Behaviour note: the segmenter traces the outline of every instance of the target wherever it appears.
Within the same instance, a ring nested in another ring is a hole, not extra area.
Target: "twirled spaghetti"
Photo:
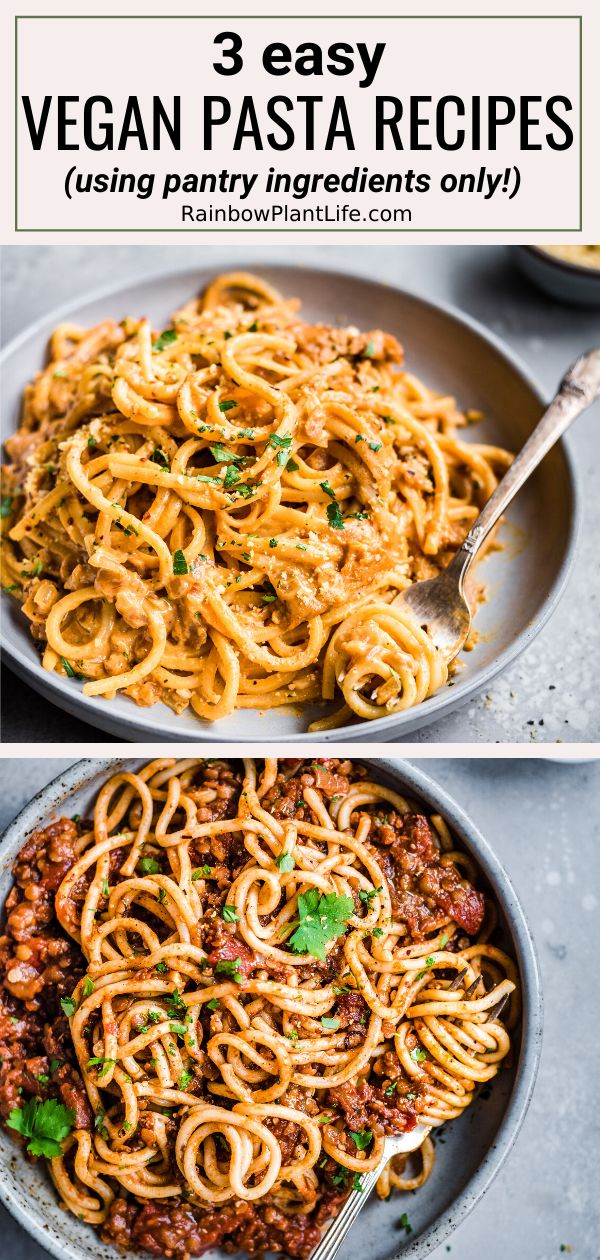
[[[16,864],[5,935],[0,942],[2,1058],[0,1104],[10,1126],[27,1135],[48,1097],[67,1105],[72,1130],[50,1160],[50,1172],[63,1203],[113,1242],[171,1255],[197,1255],[211,1243],[306,1257],[353,1185],[380,1162],[385,1134],[408,1131],[418,1122],[434,1128],[460,1115],[510,1051],[510,1032],[519,1018],[517,973],[513,961],[491,940],[498,921],[495,903],[476,888],[471,859],[457,850],[442,818],[422,816],[410,802],[350,762],[296,760],[235,763],[164,759],[135,772],[117,772],[101,788],[90,821],[62,819],[30,838]],[[432,1170],[433,1142],[427,1137],[414,1170],[397,1158],[379,1179],[379,1195],[420,1185]]]
[[[5,469],[4,587],[20,599],[48,670],[82,678],[86,695],[110,698],[122,691],[144,706],[161,700],[179,713],[189,706],[206,721],[223,717],[235,709],[342,700],[342,707],[313,723],[312,729],[389,714],[422,702],[447,680],[447,662],[397,600],[411,582],[439,573],[453,555],[511,458],[500,448],[462,442],[457,435],[465,420],[451,397],[441,397],[401,368],[402,348],[389,334],[303,323],[296,305],[253,276],[235,273],[219,277],[202,296],[175,314],[171,327],[156,336],[148,320],[106,321],[88,331],[64,324],[52,335],[49,364],[26,390],[21,428],[7,444],[12,463]]]

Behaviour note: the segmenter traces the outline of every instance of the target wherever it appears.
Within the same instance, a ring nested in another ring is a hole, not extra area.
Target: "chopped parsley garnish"
[[[0,518],[6,518],[10,516],[12,512],[12,497],[8,496],[4,496],[0,501]]]
[[[54,1074],[62,1065],[63,1060],[56,1059],[52,1059],[50,1066],[50,1075]]]
[[[193,1079],[193,1072],[188,1070],[184,1070],[181,1074],[178,1080],[177,1085],[179,1089],[184,1090],[186,1089]]]
[[[189,573],[188,565],[184,554],[181,549],[177,549],[174,553],[173,558],[173,575],[183,575]]]
[[[342,513],[338,503],[335,502],[327,506],[327,516],[329,524],[332,528],[338,529],[342,529],[344,525]]]
[[[258,325],[257,321],[255,321],[248,327],[247,331],[250,332],[254,333],[258,331]]]
[[[115,1059],[96,1056],[89,1059],[86,1066],[89,1068],[95,1066],[101,1069],[98,1073],[99,1076],[105,1075],[109,1071],[111,1067],[115,1066],[117,1061]]]
[[[243,457],[229,451],[226,447],[221,444],[210,444],[209,448],[214,458],[216,463],[240,463]]]
[[[60,659],[66,674],[69,677],[76,680],[81,680],[83,677],[83,675],[74,670],[72,666],[66,658],[62,657]]]
[[[292,440],[292,436],[288,434],[281,435],[275,434],[271,434],[268,440],[267,445],[277,449],[277,454],[276,463],[280,466],[285,466],[289,457]]]
[[[275,860],[275,864],[282,873],[287,873],[294,869],[295,864],[294,857],[288,852],[282,852]]]
[[[34,1076],[34,1078],[37,1082],[41,1084],[46,1084],[50,1080],[49,1075],[43,1073],[39,1073]]]
[[[156,448],[151,456],[151,461],[163,468],[168,470],[169,466],[167,456],[161,448]]]
[[[239,916],[236,907],[232,905],[223,905],[221,912],[221,916],[225,922],[239,922]]]
[[[233,408],[237,406],[236,400],[222,400],[218,405],[221,412],[226,412]]]
[[[384,423],[389,424],[396,424],[397,422],[395,418],[390,415],[386,415],[382,417]]]
[[[212,998],[214,999],[209,1000],[206,1004],[209,1009],[213,1011],[217,1010],[219,1006],[219,1000],[216,998]]]
[[[101,890],[104,897],[110,897],[110,890],[107,878],[105,877],[103,881]]]
[[[293,457],[290,457],[287,462],[287,470],[292,472],[299,470],[299,465]]]
[[[306,893],[298,896],[299,921],[298,925],[289,942],[295,952],[306,952],[322,961],[325,957],[325,945],[331,940],[345,933],[347,922],[354,912],[354,903],[352,898],[344,895],[328,894],[320,894],[319,889],[313,888]]]
[[[384,932],[382,928],[377,927],[373,929],[371,934],[376,938],[379,938],[383,936]]]
[[[181,1012],[185,1013],[188,1010],[186,1004],[182,998],[177,987],[176,986],[171,994],[166,995],[165,1000],[166,1005],[170,1008],[170,1013],[173,1014],[177,1012]]]
[[[278,545],[278,539],[274,538],[270,538],[269,541],[269,547],[273,549],[277,547]]]
[[[443,934],[441,938],[440,939],[439,948],[444,948],[445,946],[448,942],[449,938],[447,934]]]
[[[364,356],[370,358],[374,357],[375,353],[375,345],[373,341],[369,341],[366,346],[363,352]]]
[[[139,865],[144,874],[157,874],[161,872],[161,868],[158,862],[154,858],[148,857],[144,857],[140,859]]]
[[[382,886],[378,886],[378,887],[374,889],[368,890],[361,889],[359,892],[359,898],[362,902],[369,904],[372,899],[380,892],[382,891]]]
[[[92,981],[89,977],[86,977],[83,987],[83,994],[84,998],[91,996],[94,991],[94,985]]]
[[[106,1138],[108,1135],[104,1125],[105,1117],[105,1112],[101,1110],[94,1114],[94,1128],[100,1132],[101,1136]]]
[[[276,601],[277,597],[276,593],[272,592],[265,592],[261,594],[261,599],[263,603],[271,603]]]
[[[166,891],[164,887],[159,888],[158,896],[157,900],[161,903],[165,903],[167,898]]]
[[[359,512],[349,513],[346,519],[352,519],[363,520],[368,519],[368,511],[357,511]]]
[[[369,449],[374,452],[377,452],[382,449],[382,443],[374,441],[375,442],[369,442]]]
[[[162,961],[156,964],[156,971],[160,974],[165,973],[168,969],[166,962]]]
[[[192,873],[192,883],[202,878],[210,878],[212,875],[212,868],[206,864]]]
[[[406,1234],[410,1234],[412,1231],[412,1227],[409,1222],[407,1214],[403,1213],[399,1221],[399,1227],[405,1230]]]
[[[358,1150],[362,1151],[366,1149],[372,1140],[373,1134],[371,1130],[365,1129],[366,1130],[350,1131],[350,1136],[353,1140]]]
[[[177,332],[173,329],[168,329],[161,333],[153,344],[153,350],[157,352],[162,350],[176,341],[178,336]]]
[[[422,1062],[427,1059],[427,1055],[425,1051],[417,1047],[415,1047],[410,1053],[410,1057],[413,1061],[418,1063]]]
[[[62,1142],[72,1130],[75,1119],[75,1111],[54,1099],[49,1099],[41,1104],[38,1098],[32,1098],[21,1108],[12,1109],[7,1120],[7,1126],[30,1139],[27,1145],[27,1151],[33,1155],[52,1158],[62,1155]]]
[[[230,489],[237,485],[239,480],[239,471],[235,464],[233,463],[226,467],[223,479],[223,487],[226,489]]]
[[[389,1083],[389,1085],[385,1088],[384,1092],[386,1096],[393,1096],[397,1088],[399,1083],[397,1079]]]
[[[331,1017],[323,1016],[320,1021],[324,1029],[336,1031],[339,1027],[340,1023],[340,1019],[336,1017]]]
[[[320,487],[328,496],[334,500],[336,496],[334,491],[327,480],[320,482]]]
[[[60,998],[60,1005],[65,1015],[70,1018],[74,1015],[78,1005],[72,997]]]
[[[241,965],[241,960],[239,957],[235,959],[225,959],[217,962],[214,969],[215,973],[229,976],[238,984],[243,984],[243,975],[240,969]]]
[[[189,1031],[188,1025],[178,1021],[169,1022],[169,1028],[171,1032],[182,1038],[185,1038]]]

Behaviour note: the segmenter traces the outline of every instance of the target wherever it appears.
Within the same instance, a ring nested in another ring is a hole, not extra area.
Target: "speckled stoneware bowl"
[[[423,727],[450,712],[483,688],[530,644],[553,611],[564,588],[575,546],[578,514],[575,479],[564,439],[552,449],[510,507],[500,537],[504,550],[491,552],[478,571],[489,597],[477,614],[478,640],[473,650],[464,654],[461,667],[451,683],[418,707],[377,719],[310,734],[311,742],[388,740]],[[408,368],[436,390],[454,395],[462,408],[480,410],[485,418],[472,434],[473,439],[519,451],[544,410],[541,393],[519,360],[488,330],[455,309],[368,279],[310,268],[254,265],[255,270],[284,294],[299,296],[307,320],[385,328],[404,344]],[[26,620],[12,597],[3,596],[3,651],[10,667],[48,700],[93,726],[130,741],[294,742],[324,710],[319,706],[288,706],[266,711],[241,709],[213,724],[198,718],[190,709],[176,716],[164,703],[143,709],[123,694],[110,701],[83,695],[82,682],[44,671]],[[3,387],[2,424],[4,438],[17,428],[22,388],[43,363],[49,332],[62,319],[90,326],[103,318],[145,313],[160,327],[184,301],[204,287],[214,270],[207,267],[154,277],[94,296],[45,317],[10,344],[2,356]],[[568,364],[556,363],[556,381]]]
[[[370,1198],[339,1254],[340,1260],[363,1254],[374,1260],[422,1260],[455,1229],[482,1196],[503,1163],[517,1136],[532,1094],[541,1049],[542,1009],[539,974],[533,943],[519,901],[497,856],[455,802],[417,767],[399,759],[357,758],[376,778],[422,803],[428,811],[442,813],[463,848],[473,856],[486,883],[498,902],[506,945],[517,961],[523,988],[523,1018],[513,1066],[494,1079],[488,1099],[475,1102],[461,1118],[447,1125],[437,1145],[435,1170],[427,1184],[413,1195],[395,1195],[383,1204],[374,1197]],[[35,1240],[60,1260],[116,1260],[116,1252],[101,1243],[94,1231],[60,1208],[45,1170],[29,1164],[4,1130],[0,1130],[0,1199]],[[139,759],[101,759],[80,761],[47,786],[15,819],[0,842],[0,905],[4,903],[11,882],[10,865],[28,833],[63,813],[88,815],[98,788],[115,768],[137,769],[144,763]],[[408,1237],[399,1223],[403,1213],[408,1212],[412,1231]],[[208,1251],[209,1260],[223,1253]]]
[[[542,291],[559,302],[569,305],[587,307],[600,307],[600,268],[595,269],[566,260],[549,253],[539,246],[515,246],[513,250],[513,254],[522,272]]]

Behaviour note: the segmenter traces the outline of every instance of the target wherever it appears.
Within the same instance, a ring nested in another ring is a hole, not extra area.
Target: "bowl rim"
[[[502,1167],[518,1136],[531,1100],[540,1060],[543,1023],[543,1002],[539,966],[535,946],[520,900],[502,863],[479,829],[449,793],[418,766],[400,757],[358,756],[352,759],[371,768],[375,764],[375,774],[394,781],[399,789],[425,803],[428,809],[441,814],[469,853],[473,855],[500,900],[520,974],[522,991],[521,1039],[512,1089],[496,1133],[477,1170],[453,1201],[450,1208],[411,1243],[394,1253],[390,1260],[425,1260],[433,1248],[445,1240],[468,1215],[483,1196]],[[75,762],[53,779],[32,798],[9,824],[1,837],[4,869],[16,854],[26,835],[58,810],[74,791],[84,786],[104,771],[116,771],[132,762],[145,762],[147,757],[121,757],[87,758]],[[26,1193],[20,1198],[6,1181],[0,1164],[0,1200],[26,1232],[57,1260],[83,1260],[78,1245],[48,1236],[28,1205]],[[132,1252],[131,1256],[141,1257],[146,1253]]]
[[[509,667],[536,638],[558,606],[573,568],[582,521],[582,502],[578,472],[567,436],[562,437],[557,444],[565,464],[570,512],[563,557],[542,607],[505,649],[473,678],[459,682],[456,688],[444,687],[419,706],[369,721],[363,720],[317,732],[302,730],[276,735],[277,742],[292,743],[305,737],[315,743],[356,741],[362,738],[386,740],[386,732],[392,730],[394,738],[406,736],[461,708],[471,697],[483,691],[495,677]],[[8,641],[5,634],[1,654],[14,673],[53,704],[81,720],[130,742],[162,738],[186,742],[244,743],[258,742],[256,734],[220,733],[218,722],[198,725],[198,731],[178,728],[177,715],[161,713],[158,735],[153,706],[146,711],[132,704],[131,718],[113,712],[97,698],[84,695],[79,688],[30,660],[25,645],[29,640]],[[282,270],[336,279],[385,288],[461,325],[493,349],[523,381],[543,408],[547,397],[538,380],[512,348],[477,319],[447,301],[422,296],[417,292],[346,270],[293,263],[254,260],[254,270],[277,273]],[[200,278],[209,268],[199,264],[193,267],[163,268],[142,277],[100,287],[80,299],[71,299],[29,324],[0,350],[0,366],[32,337],[50,329],[73,312],[73,308],[115,298],[132,287],[160,285],[195,273]],[[235,270],[241,270],[244,260],[239,260]]]
[[[518,246],[519,249],[531,254],[537,259],[564,273],[580,277],[585,276],[600,284],[600,268],[589,267],[584,264],[571,261],[549,253],[544,245],[535,244]]]

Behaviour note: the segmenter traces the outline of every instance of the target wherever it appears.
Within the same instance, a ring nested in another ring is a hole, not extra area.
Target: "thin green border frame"
[[[579,29],[579,218],[577,227],[527,228],[486,228],[340,227],[328,228],[316,227],[258,228],[238,227],[116,228],[46,228],[42,227],[22,228],[18,222],[18,21],[53,20],[150,20],[155,21],[190,20],[217,20],[221,15],[209,14],[66,14],[37,14],[15,15],[15,80],[14,229],[15,233],[71,234],[202,234],[269,233],[274,234],[327,233],[422,234],[480,234],[525,235],[544,233],[581,232],[583,228],[583,16],[574,14],[409,14],[351,15],[359,20],[432,20],[443,19],[468,21],[501,20],[576,21]],[[262,14],[228,14],[228,21],[259,20],[274,16]],[[278,20],[293,20],[305,15],[299,14],[281,14]],[[340,15],[320,14],[311,16],[316,20],[324,20]]]

